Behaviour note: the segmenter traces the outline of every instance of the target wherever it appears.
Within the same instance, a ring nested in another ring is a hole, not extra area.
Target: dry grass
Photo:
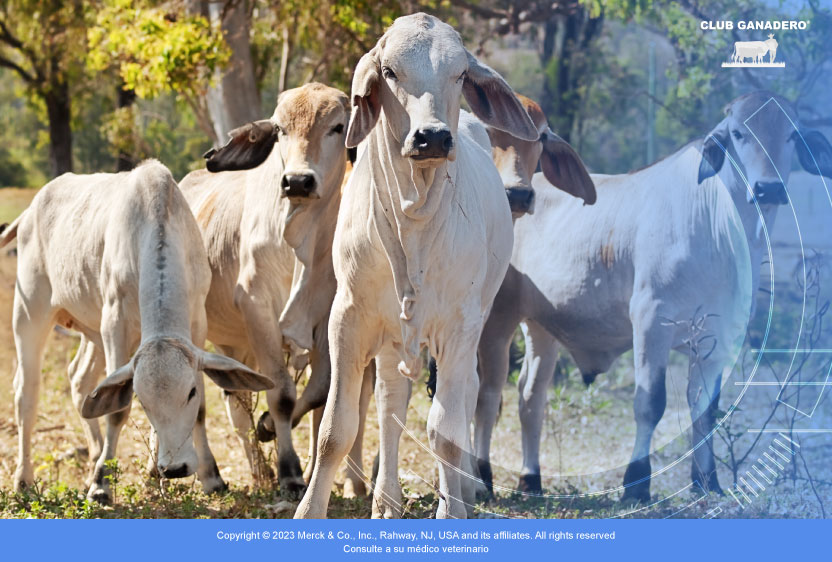
[[[148,422],[137,401],[119,444],[119,471],[114,508],[89,504],[83,499],[88,463],[72,453],[85,444],[80,420],[71,403],[66,368],[77,347],[77,338],[54,333],[48,345],[44,361],[37,426],[33,444],[38,489],[22,496],[11,491],[17,449],[12,387],[14,355],[10,316],[17,259],[4,251],[0,255],[0,517],[290,517],[292,512],[276,490],[255,490],[242,449],[226,418],[219,388],[207,383],[209,439],[223,478],[231,485],[228,494],[206,498],[194,478],[162,483],[145,478]],[[551,387],[541,458],[548,493],[569,497],[527,498],[500,491],[497,500],[475,506],[480,517],[602,517],[626,515],[630,511],[617,503],[618,493],[589,497],[581,494],[618,487],[636,434],[632,413],[632,359],[626,355],[608,375],[602,375],[593,386],[585,389],[578,376],[570,376],[564,388]],[[712,496],[697,501],[700,495],[687,491],[676,493],[689,485],[689,459],[654,481],[653,494],[658,504],[631,514],[638,517],[700,517],[719,506],[723,516],[815,516],[814,500],[805,483],[780,483],[741,512],[729,497]],[[420,383],[414,392],[406,423],[412,435],[402,435],[399,470],[405,493],[405,516],[430,517],[436,506],[433,486],[436,476],[435,465],[415,440],[426,443],[425,422],[430,403]],[[685,398],[686,362],[677,357],[668,372],[668,409],[656,432],[654,468],[671,463],[686,451],[689,420]],[[495,485],[513,489],[522,458],[516,386],[506,386],[502,416],[496,428],[492,445]],[[36,192],[29,190],[1,190],[0,195],[0,222],[15,218]],[[369,517],[370,499],[343,500],[337,487],[330,508],[331,517]],[[378,441],[375,409],[370,410],[363,461],[367,471],[372,464]],[[308,426],[303,422],[293,436],[303,463],[308,444]],[[719,475],[724,487],[730,484],[729,472],[722,470]],[[268,444],[265,453],[274,460],[274,447]]]

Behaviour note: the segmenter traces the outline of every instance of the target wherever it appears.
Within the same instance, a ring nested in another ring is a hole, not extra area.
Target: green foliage
[[[169,91],[188,97],[198,96],[208,86],[214,72],[228,61],[230,54],[220,33],[212,28],[208,21],[200,16],[180,14],[172,15],[162,8],[152,7],[149,2],[135,2],[131,0],[105,0],[88,32],[89,50],[86,63],[92,71],[102,71],[115,64],[126,89],[134,90],[139,97],[151,99]]]

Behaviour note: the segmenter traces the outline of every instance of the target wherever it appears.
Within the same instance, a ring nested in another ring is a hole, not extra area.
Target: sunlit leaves
[[[216,69],[226,64],[230,55],[221,33],[213,28],[207,20],[199,16],[168,12],[161,7],[154,7],[146,2],[128,2],[124,0],[104,0],[93,25],[87,32],[89,47],[87,66],[94,71],[102,71],[113,65],[117,68],[126,89],[133,89],[139,97],[149,99],[168,92],[186,95],[197,95],[207,88]]]

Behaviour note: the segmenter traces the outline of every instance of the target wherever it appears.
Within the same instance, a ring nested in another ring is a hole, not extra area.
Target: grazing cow
[[[196,470],[207,492],[225,488],[206,439],[203,383],[200,369],[225,390],[260,390],[273,387],[269,380],[230,358],[201,350],[205,337],[205,300],[211,277],[197,225],[169,170],[156,161],[147,161],[129,173],[84,175],[65,174],[46,185],[19,218],[1,235],[0,247],[18,238],[18,267],[13,316],[18,365],[14,383],[20,449],[14,485],[18,488],[34,484],[29,445],[35,420],[43,347],[54,323],[80,331],[84,337],[72,370],[73,399],[86,419],[108,414],[102,453],[97,457],[88,497],[104,503],[111,500],[104,462],[114,457],[120,431],[128,416],[135,391],[158,437],[157,468],[167,478],[186,477]],[[89,453],[102,449],[97,422],[88,426]],[[101,365],[105,364],[109,376],[93,390]]]
[[[488,443],[496,417],[496,401],[507,376],[508,329],[525,320],[526,352],[518,388],[524,460],[518,488],[540,493],[539,444],[548,388],[557,356],[556,341],[568,349],[588,384],[626,350],[634,349],[636,390],[635,396],[636,444],[624,478],[626,500],[648,501],[651,466],[649,457],[652,434],[664,411],[666,401],[665,376],[670,349],[687,352],[685,323],[698,314],[709,314],[702,336],[715,343],[713,350],[698,357],[697,376],[690,378],[687,395],[693,424],[694,459],[691,477],[704,489],[719,492],[711,439],[723,371],[730,368],[743,339],[749,316],[753,314],[752,289],[758,286],[764,247],[760,220],[771,226],[777,207],[788,202],[785,186],[794,150],[806,170],[817,173],[810,151],[826,176],[832,173],[832,148],[819,132],[804,132],[805,144],[794,128],[795,110],[786,100],[761,91],[738,98],[726,106],[726,118],[702,141],[696,141],[647,169],[616,176],[592,175],[599,195],[597,204],[587,208],[556,190],[539,174],[535,174],[536,212],[515,221],[515,248],[509,269],[485,328],[481,349],[499,349],[503,355],[482,365],[495,366],[484,371],[477,418],[476,454],[481,460],[481,475],[490,482]]]
[[[398,18],[373,48],[358,62],[352,83],[352,112],[346,142],[349,147],[366,141],[343,197],[334,239],[333,258],[338,284],[328,327],[333,378],[322,421],[316,462],[308,489],[297,510],[295,517],[325,517],[335,472],[358,431],[359,392],[364,368],[375,356],[377,370],[376,397],[380,430],[380,462],[373,503],[373,517],[401,516],[401,494],[397,470],[398,447],[412,379],[419,375],[421,347],[426,346],[437,360],[439,373],[436,392],[427,422],[431,450],[439,461],[440,487],[439,517],[465,517],[459,469],[463,451],[469,449],[468,425],[473,415],[477,392],[476,347],[485,317],[508,264],[512,242],[511,215],[500,179],[485,149],[458,129],[461,93],[476,115],[487,124],[511,131],[520,138],[537,139],[537,130],[505,81],[464,49],[458,34],[448,25],[424,13]]]
[[[273,117],[233,130],[229,144],[206,154],[208,171],[195,171],[180,182],[202,231],[213,276],[207,304],[208,338],[226,354],[256,366],[277,384],[266,396],[272,423],[259,424],[273,430],[278,440],[278,479],[281,489],[296,496],[306,488],[300,464],[292,442],[291,429],[308,411],[324,404],[329,387],[330,372],[326,325],[335,289],[331,250],[347,157],[344,140],[349,111],[347,96],[336,89],[315,83],[281,93]],[[225,395],[228,414],[244,446],[255,477],[265,481],[269,470],[262,458],[252,427],[250,394]],[[301,398],[296,401],[295,382],[288,372],[284,347],[287,342],[294,352],[308,349],[312,376]]]

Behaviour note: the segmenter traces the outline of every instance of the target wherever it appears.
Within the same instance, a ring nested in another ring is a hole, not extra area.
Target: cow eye
[[[279,125],[275,125],[275,128],[279,136],[282,136],[286,134],[284,129],[280,126]]]
[[[382,68],[382,76],[386,79],[397,80],[397,77],[393,70],[386,66]]]
[[[331,129],[330,134],[337,135],[341,134],[342,133],[344,129],[344,125],[340,123]]]
[[[466,78],[467,72],[464,72],[458,77],[457,82],[461,82],[462,81]]]
[[[187,402],[188,402],[195,397],[197,392],[195,387],[193,387],[190,392],[188,396]]]
[[[732,133],[735,139],[740,140],[744,137],[743,136],[738,130],[733,130]]]

